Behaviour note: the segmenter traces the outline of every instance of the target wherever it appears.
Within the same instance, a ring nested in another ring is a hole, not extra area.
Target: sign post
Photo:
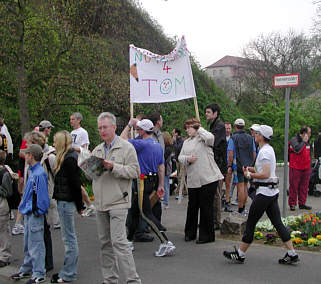
[[[295,73],[297,74],[281,74],[273,76],[273,83],[274,87],[286,87],[285,100],[286,100],[285,117],[285,124],[284,147],[284,173],[283,194],[283,201],[282,216],[286,218],[287,198],[288,176],[288,141],[289,125],[290,93],[290,87],[294,87],[299,85],[299,74]]]

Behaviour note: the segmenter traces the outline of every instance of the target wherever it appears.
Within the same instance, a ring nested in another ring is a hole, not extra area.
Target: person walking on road
[[[213,134],[205,130],[195,118],[191,118],[184,123],[184,127],[189,137],[184,142],[182,149],[178,158],[180,162],[186,166],[187,172],[188,202],[187,214],[185,228],[185,241],[190,241],[195,240],[197,236],[198,216],[200,210],[199,233],[199,237],[196,243],[202,244],[216,241],[215,240],[214,220],[213,213],[214,215],[213,203],[219,180],[224,179],[214,159],[213,149],[214,139]]]
[[[134,283],[139,284],[141,281],[137,273],[133,256],[126,235],[126,221],[128,210],[131,205],[131,192],[132,180],[139,177],[139,166],[136,153],[134,147],[124,139],[116,135],[116,118],[112,113],[104,112],[98,116],[98,128],[99,134],[103,141],[93,150],[92,155],[102,159],[105,170],[101,176],[93,180],[93,189],[95,196],[95,203],[97,211],[96,217],[98,234],[101,246],[101,264],[103,279],[105,284],[114,283],[118,283],[119,273],[120,269],[125,276],[126,283]]]
[[[249,167],[243,168],[244,175],[249,179],[253,179],[253,182],[256,188],[256,194],[250,208],[246,225],[246,229],[243,235],[241,244],[239,248],[232,251],[224,251],[223,255],[228,259],[240,263],[244,263],[245,259],[245,253],[253,241],[255,226],[265,212],[274,226],[288,251],[284,257],[278,260],[280,264],[291,264],[299,261],[299,257],[294,249],[290,234],[282,222],[278,202],[279,191],[278,186],[278,179],[275,174],[276,166],[276,160],[274,150],[269,144],[273,134],[273,130],[270,126],[262,125],[256,130],[255,139],[259,144],[260,150],[254,167]]]

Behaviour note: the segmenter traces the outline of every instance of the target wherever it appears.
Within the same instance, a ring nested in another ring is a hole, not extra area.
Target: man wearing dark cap
[[[24,224],[25,228],[24,239],[24,251],[25,255],[23,264],[20,268],[18,273],[12,275],[11,279],[16,280],[31,277],[26,283],[27,284],[44,282],[46,270],[45,269],[45,247],[43,235],[44,233],[44,214],[46,214],[49,206],[48,183],[48,179],[46,174],[40,163],[42,156],[42,149],[40,145],[33,144],[22,150],[25,154],[25,161],[29,164],[30,173],[26,185],[21,203],[19,206],[19,210],[24,216]]]
[[[153,215],[149,196],[153,191],[157,189],[157,195],[161,198],[164,194],[164,177],[165,173],[164,160],[164,154],[161,145],[152,138],[154,126],[151,120],[145,119],[139,121],[136,119],[131,119],[121,134],[121,137],[128,140],[135,148],[137,153],[141,176],[143,179],[139,181],[144,183],[144,189],[142,199],[142,217],[151,227],[161,242],[159,249],[155,252],[155,256],[159,257],[171,255],[173,254],[176,247],[168,239],[164,231],[165,229],[157,218]],[[132,220],[128,235],[129,242],[133,240],[134,234],[138,226],[139,222],[138,194],[138,189],[135,187],[133,198],[136,200],[132,202]],[[142,139],[128,139],[128,137],[131,127],[135,127]]]

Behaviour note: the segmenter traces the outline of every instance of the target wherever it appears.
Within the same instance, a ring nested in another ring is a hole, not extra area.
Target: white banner
[[[176,46],[174,50],[167,55],[158,55],[144,49],[138,48],[133,45],[130,45],[130,103],[156,103],[171,102],[196,97],[194,82],[189,57],[189,53],[186,47],[186,43],[183,36]]]

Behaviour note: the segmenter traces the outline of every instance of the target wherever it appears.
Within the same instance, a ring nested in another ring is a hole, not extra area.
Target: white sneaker
[[[24,234],[24,226],[22,224],[18,224],[16,223],[12,229],[12,235],[15,235]]]
[[[57,229],[61,229],[61,225],[58,223],[59,224],[55,224],[54,223],[53,228],[59,230]]]
[[[131,251],[134,251],[135,250],[134,245],[132,241],[128,241],[128,245]]]
[[[11,210],[10,211],[10,220],[14,220],[15,218],[14,212]]]
[[[238,206],[238,202],[239,201],[235,200],[231,202],[231,206],[232,205]]]
[[[158,257],[171,256],[173,255],[176,248],[173,244],[173,243],[169,241],[166,243],[161,243],[159,247],[158,251],[155,252],[155,256]]]
[[[94,205],[90,205],[90,206],[86,208],[82,214],[83,217],[88,217],[90,216],[94,213],[95,209]]]

